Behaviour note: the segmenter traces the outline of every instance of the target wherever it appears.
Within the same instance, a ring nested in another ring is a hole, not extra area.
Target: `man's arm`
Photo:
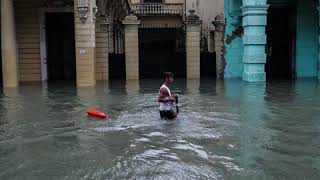
[[[169,102],[169,101],[173,102],[175,100],[174,97],[169,97],[169,95],[166,89],[165,88],[161,88],[160,90],[159,99],[158,97],[158,102]]]

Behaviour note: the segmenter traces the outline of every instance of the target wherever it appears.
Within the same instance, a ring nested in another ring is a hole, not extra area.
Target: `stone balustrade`
[[[182,16],[183,14],[183,4],[157,4],[152,3],[148,4],[132,4],[132,9],[134,14],[140,16],[144,16],[161,15],[178,15]]]

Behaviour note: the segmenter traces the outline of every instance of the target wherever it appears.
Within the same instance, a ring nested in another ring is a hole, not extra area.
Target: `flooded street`
[[[249,84],[236,79],[222,81],[210,80],[194,81],[182,79],[176,79],[171,88],[179,97],[179,107],[181,112],[175,121],[160,120],[157,101],[158,91],[161,84],[161,79],[131,81],[127,83],[120,81],[98,82],[95,89],[77,89],[75,85],[70,83],[22,84],[19,89],[4,89],[0,94],[0,179],[42,179],[149,179],[224,179],[228,180],[249,179],[320,179],[320,87],[317,80],[305,79],[294,82],[276,81],[259,84]],[[96,109],[105,112],[110,118],[107,122],[89,118],[85,112],[90,109]]]

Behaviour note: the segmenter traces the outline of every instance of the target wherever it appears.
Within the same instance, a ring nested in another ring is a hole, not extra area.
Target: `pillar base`
[[[266,73],[264,72],[258,72],[254,73],[244,72],[243,75],[242,79],[244,80],[242,81],[251,82],[265,82],[266,80]]]

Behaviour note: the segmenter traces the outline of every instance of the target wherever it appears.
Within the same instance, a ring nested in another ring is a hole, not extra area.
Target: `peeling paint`
[[[232,35],[227,35],[226,39],[226,43],[229,44],[235,39],[238,37],[242,37],[243,33],[243,27],[241,26],[237,27],[232,33]]]

